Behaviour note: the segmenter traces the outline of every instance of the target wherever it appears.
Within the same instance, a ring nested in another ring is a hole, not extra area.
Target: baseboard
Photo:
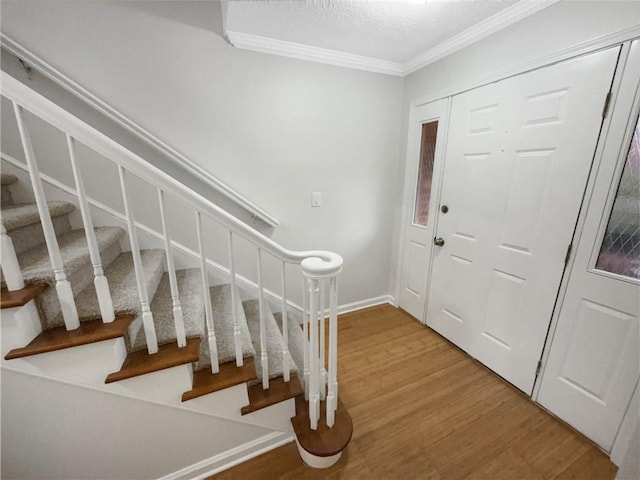
[[[396,301],[393,296],[388,294],[380,296],[341,305],[338,308],[338,313],[341,314],[347,313],[375,306],[385,304],[390,304],[396,307]]]
[[[226,452],[216,455],[202,461],[160,478],[159,480],[178,480],[203,479],[242,463],[295,440],[292,433],[274,432],[240,446],[231,449]]]

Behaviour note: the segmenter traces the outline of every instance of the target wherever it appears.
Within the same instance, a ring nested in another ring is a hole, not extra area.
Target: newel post
[[[306,258],[301,262],[302,272],[305,279],[305,284],[303,304],[309,308],[309,339],[308,358],[305,358],[305,364],[309,366],[309,379],[304,386],[309,402],[310,429],[317,430],[320,417],[320,400],[326,398],[326,423],[328,427],[333,427],[337,405],[338,392],[337,373],[337,278],[342,269],[343,261],[342,256],[329,252],[321,252],[323,254]],[[328,307],[329,325],[328,353],[327,357],[328,367],[322,363],[326,355],[319,349],[325,345],[324,339],[320,340],[319,336],[325,329],[319,327],[319,321],[324,324],[327,313],[327,306],[325,302],[325,291],[329,291],[329,303]],[[328,371],[328,377],[325,384],[323,373]],[[307,312],[303,312],[303,318],[307,318]]]

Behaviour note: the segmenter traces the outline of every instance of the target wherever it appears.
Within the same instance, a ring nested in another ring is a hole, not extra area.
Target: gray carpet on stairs
[[[289,311],[287,315],[288,321],[288,345],[290,354],[297,366],[301,369],[304,367],[304,344],[305,340],[304,333],[299,322],[301,319],[301,313]],[[281,312],[277,312],[273,314],[280,330],[282,333],[282,316]]]
[[[2,208],[2,222],[7,231],[9,232],[34,224],[40,223],[40,218],[37,207],[35,203],[29,203],[14,205]],[[51,217],[56,217],[70,213],[75,209],[74,205],[67,202],[47,202]],[[14,237],[14,242],[16,241]]]
[[[219,365],[234,360],[236,359],[235,347],[234,330],[231,288],[231,284],[224,284],[210,288],[217,348]],[[236,290],[237,294],[236,297],[238,316],[238,323],[240,328],[243,358],[255,357],[255,351],[253,346],[239,292]],[[211,366],[207,337],[204,335],[200,350],[200,359],[197,366],[197,370]]]
[[[199,269],[176,270],[176,275],[180,301],[184,319],[186,338],[201,337],[204,331],[204,306]],[[162,278],[151,304],[151,310],[153,314],[157,339],[159,345],[175,342],[176,336],[169,276],[166,272]],[[131,350],[135,351],[143,349],[147,346],[144,328],[141,328],[135,339]]]
[[[2,173],[0,175],[0,185],[4,186],[5,185],[9,185],[18,181],[18,177],[12,174]]]
[[[9,186],[17,181],[17,177],[14,175],[2,173],[0,174],[1,196],[1,200],[0,205],[3,207],[13,205],[14,201],[13,200],[12,193]]]
[[[109,283],[115,313],[140,313],[140,301],[138,291],[133,259],[131,252],[122,252],[104,271]],[[154,296],[164,272],[165,257],[164,250],[156,249],[140,251],[147,292],[150,299]],[[94,285],[92,281],[76,298],[76,304],[79,316],[82,321],[100,318],[100,310]]]
[[[282,354],[284,343],[281,332],[269,307],[265,301],[265,327],[269,378],[280,377],[283,373]],[[248,326],[254,348],[256,352],[255,361],[256,372],[259,379],[249,384],[260,383],[262,378],[262,366],[260,342],[260,325],[259,304],[258,300],[248,300],[243,303]],[[293,373],[298,371],[298,367],[292,358],[290,358],[290,369]]]

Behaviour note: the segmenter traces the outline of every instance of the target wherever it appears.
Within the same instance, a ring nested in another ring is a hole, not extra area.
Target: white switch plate
[[[314,207],[320,207],[321,205],[321,192],[312,192],[312,201],[311,206]]]

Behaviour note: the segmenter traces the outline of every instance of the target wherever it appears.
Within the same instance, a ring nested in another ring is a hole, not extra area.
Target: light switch
[[[311,206],[314,207],[320,207],[321,205],[321,192],[312,192],[312,202]]]

